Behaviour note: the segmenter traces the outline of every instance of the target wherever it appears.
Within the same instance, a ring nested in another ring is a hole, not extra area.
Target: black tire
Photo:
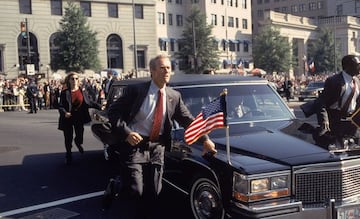
[[[191,187],[190,196],[190,202],[192,213],[195,219],[223,219],[225,214],[223,207],[221,196],[219,190],[216,185],[212,181],[207,178],[199,177],[194,180]]]

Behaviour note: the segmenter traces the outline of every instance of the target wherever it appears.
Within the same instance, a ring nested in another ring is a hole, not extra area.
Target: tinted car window
[[[274,92],[270,87],[264,84],[256,85],[249,84],[251,85],[243,85],[239,86],[231,85],[226,87],[228,91],[227,100],[228,123],[237,122],[241,122],[259,120],[281,120],[289,119],[293,116],[281,99]],[[191,112],[195,116],[200,112],[202,108],[212,100],[219,96],[225,87],[212,85],[207,87],[181,87],[175,88],[182,93],[183,100]]]

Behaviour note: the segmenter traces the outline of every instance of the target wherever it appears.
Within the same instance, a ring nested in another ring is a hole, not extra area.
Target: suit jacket
[[[335,126],[339,123],[341,118],[345,116],[341,114],[341,102],[343,101],[343,97],[346,89],[346,85],[343,77],[344,71],[334,75],[328,78],[325,82],[323,94],[323,106],[321,112],[321,117],[322,121],[320,122],[327,121],[330,125],[330,129],[335,128],[331,126]],[[359,79],[355,76],[355,82],[357,87],[360,88],[360,83]],[[357,98],[356,110],[360,105],[360,94]],[[337,103],[337,109],[333,109],[330,107]]]
[[[139,111],[142,104],[146,96],[151,83],[150,81],[144,83],[133,85],[129,85],[124,91],[123,95],[116,101],[110,106],[108,114],[109,120],[114,131],[119,137],[123,142],[131,131],[132,131],[128,125],[131,123]],[[181,94],[177,91],[176,91],[171,88],[167,87],[165,88],[166,96],[166,114],[164,126],[164,132],[162,136],[165,140],[166,146],[169,146],[171,142],[171,131],[173,124],[174,120],[178,122],[181,126],[185,128],[189,126],[194,119],[194,118],[183,102],[181,98]],[[207,134],[198,140],[203,141],[209,138]]]
[[[70,89],[66,89],[61,92],[59,106],[58,110],[60,115],[59,117],[58,128],[59,130],[63,130],[65,129],[74,122],[78,122],[83,124],[87,123],[91,121],[91,118],[88,109],[90,108],[94,108],[99,109],[101,108],[100,104],[94,103],[96,102],[91,101],[86,92],[81,91],[83,95],[83,102],[80,107],[78,111],[78,113],[76,113],[76,118],[66,118],[65,115],[66,112],[71,112],[73,107],[71,97],[71,93]]]

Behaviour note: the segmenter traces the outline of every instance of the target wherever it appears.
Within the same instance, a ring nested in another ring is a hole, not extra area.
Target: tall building
[[[266,26],[271,25],[279,28],[282,36],[286,37],[296,50],[292,52],[298,62],[293,66],[292,71],[295,75],[301,75],[306,73],[306,63],[312,58],[307,56],[307,48],[310,42],[317,39],[319,28],[326,27],[333,31],[334,37],[336,40],[336,45],[341,55],[352,54],[360,55],[359,39],[360,31],[360,1],[356,0],[266,0],[252,0],[253,35],[258,34],[262,26]]]
[[[219,52],[220,50],[219,68],[228,70],[232,67],[242,63],[251,63],[252,59],[251,39],[252,35],[251,9],[250,0],[125,0],[73,0],[84,12],[88,18],[88,22],[92,30],[96,32],[99,43],[99,57],[102,67],[118,69],[125,73],[137,69],[139,73],[148,71],[149,59],[159,53],[168,53],[171,57],[175,73],[182,72],[181,65],[188,60],[177,60],[175,54],[181,44],[181,35],[188,15],[192,6],[197,5],[206,14],[208,23],[214,25],[213,34],[218,40]],[[0,1],[0,74],[5,75],[10,79],[26,72],[27,63],[34,64],[34,72],[48,74],[52,72],[50,68],[51,57],[55,55],[58,49],[54,42],[60,27],[59,22],[64,14],[64,10],[67,5],[67,0],[16,0],[12,1]],[[27,29],[26,33],[20,33],[25,24]]]

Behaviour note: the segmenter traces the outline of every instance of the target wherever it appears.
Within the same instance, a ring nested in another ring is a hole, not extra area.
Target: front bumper
[[[314,219],[312,218],[321,219],[360,219],[360,200],[358,199],[350,202],[344,203],[338,203],[334,201],[336,200],[331,200],[327,203],[319,205],[313,206],[303,206],[301,202],[288,200],[285,200],[277,202],[271,202],[264,204],[256,204],[249,206],[238,203],[232,203],[232,206],[228,215],[231,218],[253,219],[257,218],[280,219]]]

